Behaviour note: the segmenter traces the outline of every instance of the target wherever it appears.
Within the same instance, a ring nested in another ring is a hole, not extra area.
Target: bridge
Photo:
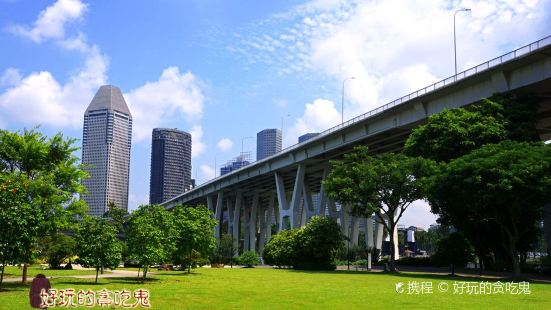
[[[383,225],[370,219],[349,216],[349,206],[340,206],[326,196],[321,183],[330,171],[329,161],[338,159],[358,145],[367,145],[374,154],[401,150],[411,130],[426,122],[428,117],[443,110],[467,106],[498,93],[533,94],[543,99],[539,115],[538,131],[542,140],[551,140],[551,35],[409,94],[327,130],[312,139],[289,147],[274,155],[255,162],[231,173],[215,178],[162,204],[169,209],[180,204],[193,206],[203,204],[213,211],[218,224],[214,234],[219,239],[222,229],[233,234],[234,245],[237,249],[240,229],[244,232],[243,249],[261,252],[264,245],[271,237],[273,223],[279,229],[302,227],[312,215],[325,214],[338,219],[343,234],[349,236],[353,245],[358,243],[360,227],[364,228],[367,246],[382,248]],[[546,232],[551,233],[551,214],[546,220]]]

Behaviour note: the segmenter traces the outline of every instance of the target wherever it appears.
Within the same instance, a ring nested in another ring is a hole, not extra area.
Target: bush
[[[440,264],[451,264],[451,274],[454,274],[455,267],[463,267],[474,258],[472,247],[468,241],[460,232],[454,232],[447,237],[440,240],[437,246],[437,251],[433,257],[435,263]]]
[[[239,256],[238,260],[239,264],[246,266],[247,268],[251,268],[259,264],[259,258],[255,252],[253,251],[246,251],[240,256]]]
[[[317,270],[334,270],[336,266],[334,262],[337,257],[338,250],[342,245],[342,237],[338,224],[332,219],[324,217],[313,217],[309,223],[303,228],[283,231],[273,237],[264,248],[263,256],[266,263],[280,267],[285,266],[291,266],[296,269]]]
[[[263,257],[266,264],[274,265],[279,267],[290,266],[294,266],[295,252],[295,237],[299,230],[294,230],[284,230],[277,234],[273,236],[269,242],[265,246],[263,252]]]

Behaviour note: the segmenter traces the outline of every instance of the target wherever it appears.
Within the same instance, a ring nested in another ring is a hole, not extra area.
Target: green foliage
[[[228,234],[223,234],[221,237],[219,242],[216,246],[211,257],[211,263],[222,264],[228,264],[233,257],[233,253],[235,253],[235,250],[233,246],[233,242],[232,235]]]
[[[76,244],[74,238],[70,236],[66,235],[62,233],[56,233],[47,236],[40,240],[39,246],[41,254],[45,258],[49,265],[51,269],[60,269],[60,264],[72,256],[76,254]]]
[[[468,262],[472,261],[474,257],[472,247],[466,238],[462,234],[458,232],[454,232],[447,237],[439,241],[437,247],[437,252],[432,258],[437,264],[452,265],[452,274],[454,274],[455,267],[464,267]]]
[[[264,248],[263,257],[266,263],[278,266],[278,267],[291,266],[296,269],[314,269],[331,270],[336,268],[334,262],[337,257],[339,249],[342,245],[342,237],[339,226],[334,220],[329,218],[316,216],[311,218],[310,222],[303,228],[291,230],[285,230],[273,236]]]
[[[122,246],[117,237],[117,228],[104,219],[88,216],[84,216],[76,231],[77,253],[79,257],[79,262],[86,266],[94,267],[96,270],[96,284],[97,282],[97,276],[100,269],[109,268],[117,268],[121,260],[121,254]]]
[[[438,228],[432,228],[427,231],[418,231],[415,233],[415,237],[417,249],[426,251],[428,255],[433,255],[436,251],[438,242],[442,239],[446,237],[450,234],[448,227],[444,226],[438,226]]]
[[[238,263],[247,267],[247,268],[251,268],[259,264],[259,258],[257,254],[253,251],[245,251],[243,254],[238,257]]]
[[[205,206],[200,206],[196,208],[187,207],[179,205],[172,210],[175,226],[175,244],[176,248],[175,255],[179,257],[186,257],[193,258],[192,252],[195,251],[199,252],[201,256],[208,257],[216,245],[216,241],[214,237],[214,228],[217,222],[212,217],[212,213]],[[188,259],[188,271],[190,271],[193,259]]]
[[[327,217],[318,216],[314,216],[304,228],[300,229],[295,237],[295,260],[294,269],[335,269],[334,261],[337,257],[338,251],[342,244],[343,238],[341,234],[340,228],[335,220]]]
[[[175,232],[173,215],[163,207],[158,205],[142,205],[130,215],[126,234],[129,258],[137,260],[144,269],[143,278],[146,278],[149,267],[154,264],[160,264],[168,260],[175,250]]]
[[[520,273],[517,253],[521,245],[532,243],[537,236],[537,224],[542,218],[542,206],[551,200],[551,147],[538,143],[525,143],[505,141],[498,144],[487,145],[449,163],[433,180],[429,197],[433,212],[439,214],[443,220],[453,223],[461,231],[473,231],[473,227],[490,227],[495,230],[484,236],[502,247],[510,257],[516,274]]]
[[[293,230],[283,230],[277,234],[273,235],[269,242],[264,246],[263,255],[264,260],[266,264],[274,265],[280,267],[289,266],[293,266],[296,255],[295,250],[295,243],[296,237],[295,237],[298,233],[298,228]]]
[[[406,210],[413,201],[425,198],[430,176],[437,172],[437,164],[433,161],[418,157],[409,157],[402,154],[389,153],[371,156],[366,146],[360,146],[355,148],[353,152],[345,155],[342,161],[331,161],[332,171],[323,183],[329,197],[344,205],[352,205],[352,214],[370,216],[373,212],[385,226],[388,231],[392,231]],[[394,251],[394,243],[398,241],[390,234],[391,251]],[[391,270],[394,270],[394,255],[391,255]],[[390,220],[385,222],[383,214]]]
[[[83,201],[79,200],[76,194],[84,193],[85,189],[79,181],[87,175],[78,164],[79,159],[72,154],[77,149],[73,146],[75,139],[65,139],[60,133],[48,139],[36,130],[25,130],[21,132],[0,131],[0,263],[8,261],[14,263],[28,262],[36,251],[39,238],[63,229],[68,229],[74,224],[75,214],[83,214],[85,207]]]

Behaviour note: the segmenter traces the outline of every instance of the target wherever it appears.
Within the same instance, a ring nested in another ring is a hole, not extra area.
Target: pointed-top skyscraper
[[[84,119],[82,149],[82,163],[86,165],[86,171],[90,174],[90,178],[84,180],[83,184],[87,187],[88,193],[83,197],[89,208],[88,214],[95,216],[102,216],[108,209],[108,205],[111,201],[124,210],[128,210],[128,196],[132,123],[132,117],[127,105],[119,88],[111,85],[105,85],[100,87],[84,114]]]

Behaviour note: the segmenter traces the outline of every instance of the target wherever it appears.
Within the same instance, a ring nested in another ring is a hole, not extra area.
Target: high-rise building
[[[307,133],[298,137],[298,143],[301,143],[314,137],[320,134],[318,133]]]
[[[282,135],[280,129],[265,129],[257,133],[257,155],[256,159],[257,161],[269,156],[273,155],[281,151],[282,147]]]
[[[251,163],[250,158],[251,157],[250,152],[245,152],[243,153],[229,161],[225,165],[220,168],[220,175],[224,175],[233,171],[241,168],[250,164]]]
[[[85,169],[91,177],[82,182],[89,191],[83,197],[89,208],[88,214],[95,216],[102,216],[108,209],[108,205],[111,201],[124,210],[128,210],[128,196],[132,126],[132,117],[127,105],[119,88],[111,85],[104,85],[98,90],[84,114],[84,119],[82,149],[82,163],[86,165]]]
[[[151,168],[150,177],[150,204],[156,204],[161,203],[174,197],[192,188],[191,173],[191,164],[192,138],[189,133],[175,129],[154,128],[152,134]]]

